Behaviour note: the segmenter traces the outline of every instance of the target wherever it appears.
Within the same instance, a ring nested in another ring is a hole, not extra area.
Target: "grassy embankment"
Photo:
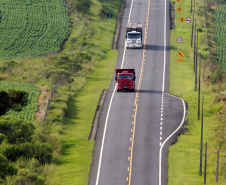
[[[51,181],[52,184],[55,180],[55,184],[72,184],[81,185],[88,184],[90,166],[92,161],[92,153],[94,145],[94,141],[88,141],[90,131],[97,104],[103,89],[107,89],[110,83],[117,59],[118,51],[114,50],[111,50],[118,10],[120,6],[120,0],[114,1],[107,0],[103,1],[93,0],[89,12],[88,11],[89,22],[92,26],[94,30],[91,40],[107,50],[105,57],[96,63],[92,68],[93,72],[88,76],[86,86],[69,100],[69,109],[66,120],[64,118],[64,127],[62,131],[63,149],[63,153],[56,168],[56,174],[53,175],[54,180]],[[113,13],[110,26],[105,14],[109,12]],[[54,179],[58,176],[58,180]],[[106,12],[101,12],[102,9]]]
[[[196,185],[203,184],[205,175],[199,176],[200,149],[201,117],[198,121],[198,84],[196,92],[194,91],[195,85],[195,74],[193,71],[193,47],[191,47],[191,43],[192,23],[188,25],[186,22],[179,22],[179,18],[183,17],[185,20],[188,16],[192,19],[193,15],[190,11],[191,1],[180,1],[178,4],[175,0],[171,2],[175,2],[175,8],[176,28],[171,31],[171,39],[170,43],[171,47],[170,56],[170,77],[169,81],[170,85],[170,93],[177,95],[184,99],[188,103],[188,107],[186,119],[189,124],[190,125],[184,126],[188,128],[188,132],[180,136],[177,143],[170,147],[168,160],[169,162],[169,171],[168,175],[169,185],[179,184]],[[199,29],[199,48],[198,52],[201,52],[201,98],[200,105],[202,105],[202,95],[204,98],[204,129],[203,144],[207,142],[207,184],[217,184],[215,181],[216,177],[217,151],[220,150],[219,179],[218,184],[226,184],[225,183],[225,158],[226,154],[225,145],[225,99],[221,99],[225,96],[226,86],[225,82],[217,83],[214,84],[210,82],[215,82],[214,78],[218,78],[210,70],[209,66],[213,66],[211,59],[214,51],[213,38],[213,24],[211,19],[207,19],[207,29],[204,28],[203,0],[196,1],[195,14],[197,28]],[[176,59],[178,59],[176,54],[180,51],[185,52],[184,62],[180,64]],[[204,162],[205,146],[203,145],[202,166],[202,172],[204,172]],[[208,28],[209,47],[207,51],[206,38],[206,31]],[[179,46],[179,51],[176,39],[178,37],[182,37],[183,41]],[[182,10],[179,14],[176,8],[180,6]],[[211,15],[207,12],[207,17]],[[202,108],[200,112],[201,115]]]

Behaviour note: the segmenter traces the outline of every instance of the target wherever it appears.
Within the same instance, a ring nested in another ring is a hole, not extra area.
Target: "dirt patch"
[[[107,90],[103,90],[97,106],[95,114],[92,125],[91,131],[89,136],[89,140],[93,140],[92,141],[96,140],[96,134],[98,126],[99,118],[100,114],[102,110],[104,101],[106,94]]]
[[[48,103],[48,99],[50,98],[48,98],[50,93],[48,89],[48,86],[35,86],[42,91],[40,96],[38,98],[38,102],[39,110],[36,112],[35,119],[36,120],[44,119],[46,107]]]

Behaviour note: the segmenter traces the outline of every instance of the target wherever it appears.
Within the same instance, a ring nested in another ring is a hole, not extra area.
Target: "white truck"
[[[142,24],[140,23],[127,23],[126,34],[126,44],[127,48],[142,48]]]

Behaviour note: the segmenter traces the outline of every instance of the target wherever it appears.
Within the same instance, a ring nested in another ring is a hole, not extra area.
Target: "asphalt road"
[[[95,146],[93,154],[93,162],[91,166],[89,185],[167,185],[167,162],[168,146],[175,141],[183,121],[185,114],[184,102],[179,98],[168,94],[168,77],[169,55],[169,1],[165,0],[127,0],[124,11],[120,33],[119,44],[119,54],[116,68],[135,68],[136,74],[136,92],[115,92],[115,81],[113,76],[112,81],[107,93],[99,121]],[[138,22],[143,24],[144,32],[143,49],[125,49],[125,33],[127,22]]]

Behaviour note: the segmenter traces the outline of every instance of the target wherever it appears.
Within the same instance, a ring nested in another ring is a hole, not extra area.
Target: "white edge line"
[[[96,184],[94,185],[98,185],[100,172],[102,157],[104,144],[106,132],[108,121],[109,114],[110,112],[111,106],[113,99],[116,89],[116,85],[115,85],[113,93],[111,97],[110,103],[108,109],[107,115],[106,117],[104,131],[102,141],[100,155],[99,160],[98,171],[97,173]],[[125,57],[126,47],[126,40],[125,42],[123,56],[121,67],[122,70],[124,62]],[[132,9],[133,3],[134,0],[132,0],[131,7],[130,6],[130,11],[129,15],[128,22],[130,21],[130,17]]]
[[[161,164],[162,154],[162,150],[166,142],[179,130],[182,126],[183,125],[186,113],[186,109],[185,104],[183,99],[176,97],[175,98],[181,99],[183,104],[184,110],[183,118],[180,125],[179,126],[167,139],[163,142],[160,148],[159,153],[159,185],[161,185]]]
[[[106,131],[107,127],[108,119],[110,111],[113,98],[115,93],[116,87],[116,85],[115,85],[113,93],[111,97],[110,103],[109,105],[107,114],[105,124],[103,136],[102,141],[101,149],[100,153],[99,162],[97,176],[96,181],[96,185],[98,185],[100,171],[102,158],[104,143]]]

